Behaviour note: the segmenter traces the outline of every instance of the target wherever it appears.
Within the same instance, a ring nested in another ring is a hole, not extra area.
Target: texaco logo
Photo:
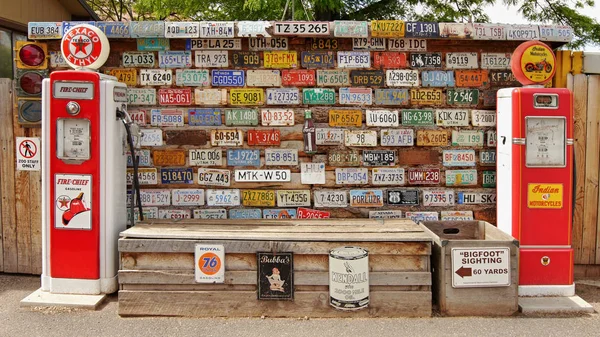
[[[79,25],[72,28],[65,33],[61,42],[61,50],[64,58],[72,67],[81,68],[92,68],[97,69],[105,62],[109,52],[109,45],[106,36],[96,27],[89,25]]]

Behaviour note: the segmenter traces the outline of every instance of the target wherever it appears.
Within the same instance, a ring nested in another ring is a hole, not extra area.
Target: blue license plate
[[[96,25],[99,29],[103,31],[108,38],[130,38],[129,24],[125,22],[97,22]]]
[[[96,26],[96,22],[92,21],[63,21],[62,24],[62,31],[63,35],[70,29],[75,26],[77,25],[84,24],[88,24],[92,26]]]
[[[191,51],[158,51],[159,63],[159,68],[192,68],[192,55]]]
[[[212,86],[237,86],[244,87],[245,83],[244,71],[240,70],[212,70]]]
[[[197,109],[188,109],[188,124],[191,126],[218,126],[222,125],[221,110],[213,108],[201,108]]]
[[[170,50],[170,44],[169,39],[163,38],[138,38],[137,41],[137,51],[161,51]]]
[[[439,28],[438,23],[434,22],[405,22],[405,37],[410,38],[439,38]]]
[[[375,105],[392,105],[390,106],[409,105],[409,97],[410,97],[408,89],[375,89]]]
[[[229,218],[232,219],[260,219],[262,218],[260,209],[230,209],[229,212]]]
[[[296,209],[264,209],[263,212],[263,218],[266,219],[296,219],[297,217],[297,213]]]
[[[193,168],[161,168],[161,184],[193,184]]]
[[[329,51],[303,51],[301,54],[301,64],[303,68],[334,68],[334,61],[335,57],[333,52]]]
[[[424,87],[454,87],[455,85],[454,71],[421,71],[421,85]]]
[[[227,166],[253,166],[260,167],[260,150],[240,149],[227,149]]]

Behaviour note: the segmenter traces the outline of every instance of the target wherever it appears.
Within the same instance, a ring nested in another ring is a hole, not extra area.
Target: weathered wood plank
[[[600,76],[594,75],[588,77],[587,123],[586,146],[585,194],[583,238],[582,245],[583,249],[582,258],[582,263],[588,263],[592,264],[600,262],[596,260],[597,235],[598,219],[598,190],[600,154],[600,115],[598,112],[600,109],[600,82]]]
[[[350,317],[354,318],[365,317],[427,317],[431,315],[431,292],[424,291],[420,292],[409,291],[405,292],[370,292],[370,306],[364,310],[349,312],[336,310],[329,305],[329,292],[303,292],[295,294],[294,301],[257,301],[255,292],[234,291],[230,292],[206,292],[166,291],[162,292],[142,291],[125,291],[119,291],[119,309],[118,314],[122,316],[133,316],[152,315],[206,317],[258,317],[262,316],[275,317]]]
[[[13,125],[13,102],[12,81],[8,79],[0,79],[0,140],[2,147],[2,159],[0,162],[0,194],[2,198],[2,212],[1,216],[2,228],[2,245],[3,259],[1,264],[3,272],[18,272],[17,220],[15,209],[15,144]]]
[[[392,227],[410,228],[417,225],[412,220],[406,219],[287,219],[283,220],[261,219],[260,223],[260,227],[266,227],[270,226],[283,227],[316,226],[325,226],[329,227],[342,226],[346,227],[349,226],[372,227],[381,228],[381,226]],[[173,226],[174,223],[184,228],[194,228],[201,230],[206,226],[224,226],[228,227],[241,226],[256,226],[256,222],[252,220],[246,219],[205,220],[199,219],[174,220],[172,219],[149,219],[138,223],[133,227],[123,232],[121,236],[134,236],[137,230],[159,230],[162,232],[163,227],[160,225]]]
[[[286,232],[295,234],[312,233],[346,233],[350,235],[358,234],[379,233],[393,233],[416,232],[422,232],[416,225],[412,226],[395,227],[387,226],[368,226],[364,225],[352,226],[281,226],[272,225],[270,226],[252,225],[228,225],[224,226],[218,225],[206,225],[200,226],[178,224],[159,224],[161,232],[164,228],[173,227],[170,232],[174,233],[201,232],[220,233],[223,235],[228,235],[234,238],[238,237],[240,233],[251,233],[256,235]],[[149,228],[151,231],[156,232],[156,228]]]
[[[15,210],[17,217],[17,235],[18,273],[31,273],[31,230],[30,197],[30,179],[28,171],[16,171],[15,176],[15,200],[16,198]]]
[[[42,274],[42,224],[41,205],[42,207],[41,176],[41,171],[30,171],[30,210],[31,214],[30,218],[31,228],[31,274]],[[41,137],[41,128],[34,128],[30,129],[32,137]]]
[[[121,284],[121,288],[124,290],[149,291],[221,291],[225,292],[236,291],[256,291],[257,287],[256,282],[252,285],[228,284],[157,284]],[[430,286],[417,286],[403,285],[381,286],[376,286],[370,285],[370,291],[401,291],[405,292],[410,291],[416,292],[421,291],[431,291]],[[294,291],[297,295],[300,292],[315,292],[313,291],[325,292],[329,291],[329,285],[298,285],[294,284]]]

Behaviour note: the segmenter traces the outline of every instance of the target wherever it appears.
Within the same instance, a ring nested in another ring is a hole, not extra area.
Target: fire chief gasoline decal
[[[55,177],[55,217],[54,224],[55,228],[66,229],[91,230],[92,218],[92,206],[91,202],[92,198],[92,177],[89,175],[71,175],[57,174]]]
[[[293,253],[289,252],[277,253],[262,253],[257,253],[258,265],[258,300],[293,300]]]

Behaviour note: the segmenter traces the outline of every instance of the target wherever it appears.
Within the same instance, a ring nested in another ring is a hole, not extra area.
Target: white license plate
[[[402,219],[402,211],[396,210],[383,210],[381,211],[369,211],[369,218],[372,219]]]
[[[191,51],[158,51],[159,67],[162,68],[192,68],[192,56]]]
[[[332,190],[319,190],[314,192],[314,208],[331,208],[348,207],[348,196],[346,191]]]
[[[294,116],[294,111],[290,109],[261,109],[261,125],[266,126],[293,126],[295,121]]]
[[[339,51],[337,55],[337,66],[340,68],[371,68],[371,63],[370,52],[366,51],[367,52],[353,51]]]
[[[368,184],[368,168],[336,168],[335,171],[336,180],[336,184],[340,185],[341,184]]]
[[[225,22],[200,22],[200,38],[230,38],[235,36],[234,22],[233,21],[229,21]]]
[[[339,145],[343,144],[344,140],[344,130],[340,128],[316,128],[316,145]]]
[[[497,133],[498,132],[489,130],[490,131],[486,131],[486,135],[487,143],[486,143],[488,147],[496,147],[497,145]]]
[[[478,68],[478,53],[473,53],[462,52],[458,53],[446,53],[446,69],[474,69]]]
[[[155,54],[152,52],[124,52],[122,56],[122,62],[123,66],[128,67],[153,67],[155,64]]]
[[[517,25],[513,24],[507,26],[506,33],[506,40],[522,40],[524,41],[529,40],[537,40],[540,38],[538,25]]]
[[[176,69],[176,86],[210,86],[209,75],[209,70],[205,69]]]
[[[211,130],[211,146],[239,146],[243,145],[243,131],[235,129],[232,130],[228,129],[220,129],[216,130]]]
[[[150,86],[157,85],[155,86],[166,85],[172,85],[172,70],[168,69],[140,69],[140,84],[144,86],[148,85]]]
[[[212,220],[217,219],[227,219],[227,211],[224,209],[194,209],[193,212],[193,218],[196,219],[208,219]]]
[[[366,126],[388,126],[395,127],[399,126],[399,116],[398,111],[394,110],[366,110]]]
[[[165,38],[199,38],[199,22],[187,22],[165,21],[165,32],[164,34]]]
[[[191,166],[223,166],[223,157],[221,149],[189,149],[189,162]]]
[[[401,38],[399,39],[388,39],[388,51],[427,51],[427,39],[411,38]]]
[[[391,87],[396,87],[409,86],[407,87],[419,86],[419,74],[418,70],[386,70],[386,84]]]
[[[51,53],[50,51],[50,67],[55,68],[66,68],[70,67],[63,57],[61,52],[52,51]]]
[[[130,117],[133,122],[139,126],[143,126],[147,125],[147,118],[146,113],[147,115],[147,110],[145,109],[130,109],[128,112]]]
[[[483,131],[475,130],[452,130],[452,146],[483,146],[484,138]]]
[[[277,207],[288,207],[309,206],[311,205],[310,194],[310,190],[277,190]]]
[[[471,122],[473,126],[496,126],[496,112],[492,110],[471,110],[472,115],[471,116]]]
[[[511,53],[481,53],[481,69],[511,69]]]
[[[382,51],[386,50],[386,39],[378,37],[372,37],[368,38],[353,38],[353,50],[358,51],[364,50],[377,51]]]
[[[142,150],[135,150],[135,154],[138,159],[138,166],[140,167],[144,167],[151,166],[150,154],[150,150],[144,149]],[[127,166],[129,167],[133,167],[133,160],[130,151],[126,151],[127,159]]]
[[[268,166],[294,166],[298,165],[298,149],[278,149],[266,148],[265,151],[265,164]]]
[[[475,150],[443,150],[442,159],[443,157],[443,166],[475,166]]]
[[[232,38],[228,39],[188,39],[186,42],[186,50],[241,50],[241,46],[242,46],[240,38]]]
[[[267,105],[295,105],[300,104],[299,88],[266,88]]]
[[[253,87],[274,87],[281,86],[281,79],[280,70],[247,70],[246,75],[246,85]]]
[[[272,26],[271,22],[267,21],[237,21],[237,27],[238,31],[237,36],[246,37],[267,36],[271,36],[266,31],[266,29]]]
[[[204,189],[172,189],[172,204],[175,206],[200,206],[204,205],[205,201]]]
[[[480,23],[474,23],[474,31],[475,33],[473,37],[476,40],[506,40],[506,29],[507,25],[500,24]]]
[[[195,89],[194,94],[195,103],[198,105],[203,105],[207,106],[216,105],[223,105],[227,104],[227,89]]]
[[[228,53],[227,51],[212,51],[200,50],[195,52],[195,66],[199,68],[211,68],[228,67],[229,64]]]
[[[550,41],[569,42],[573,39],[573,28],[566,26],[544,25],[539,25],[540,36],[540,40],[545,41]]]
[[[478,192],[458,192],[458,198],[457,202],[460,204],[495,204],[497,201],[497,197],[496,193]]]
[[[156,168],[138,168],[138,180],[141,185],[154,185],[158,184],[158,174]],[[127,168],[126,183],[128,185],[133,185],[133,180],[134,172],[133,168]]]
[[[238,182],[287,182],[291,181],[291,170],[235,170],[235,181]]]
[[[439,109],[434,111],[436,118],[436,125],[441,126],[469,126],[469,118],[468,110],[456,109]]]
[[[171,127],[184,126],[184,119],[183,110],[177,109],[151,109],[151,125],[154,126]]]
[[[284,37],[258,37],[254,38],[248,38],[249,51],[261,51],[284,50],[288,50],[288,38]]]
[[[329,22],[276,22],[273,24],[274,28],[274,35],[286,35],[309,36],[316,36],[320,35],[329,36],[330,32]]]
[[[191,217],[191,210],[187,209],[159,209],[159,218],[162,219],[190,219]]]
[[[474,219],[473,215],[473,211],[441,211],[441,221],[469,221]]]
[[[446,170],[445,172],[446,182],[446,186],[472,186],[477,185],[477,169],[469,169],[467,170]]]
[[[128,105],[156,105],[156,89],[128,88],[127,94],[128,98]]]
[[[171,193],[169,189],[151,190],[146,189],[144,190],[140,190],[140,197],[142,206],[169,206],[171,202]]]
[[[454,194],[453,190],[448,190],[430,191],[422,190],[423,200],[423,206],[447,206],[454,205],[455,201],[454,198]],[[436,214],[436,221],[437,219],[437,212]],[[407,216],[408,218],[408,211]]]
[[[207,206],[239,206],[241,201],[239,189],[207,189],[205,193],[206,195],[206,202]]]
[[[348,88],[339,88],[339,103],[346,105],[372,105],[373,97],[372,88],[355,88],[352,87]]]
[[[163,137],[162,130],[160,129],[141,129],[141,138],[139,141],[140,146],[162,146],[163,144]],[[138,142],[134,140],[134,144]]]
[[[344,130],[344,142],[345,146],[357,146],[372,147],[377,146],[377,131],[372,130],[366,131],[368,130]]]
[[[217,186],[226,186],[224,187],[230,186],[231,180],[230,174],[231,174],[229,170],[217,169],[198,168],[197,180],[198,184],[202,185]]]
[[[325,169],[325,165],[322,163],[300,163],[301,175],[301,184],[325,184],[326,180]]]
[[[372,168],[372,185],[405,185],[405,172],[404,168]]]
[[[382,129],[380,132],[381,146],[414,146],[414,129]]]
[[[62,22],[28,22],[28,37],[30,40],[49,39],[60,39],[63,37]]]

